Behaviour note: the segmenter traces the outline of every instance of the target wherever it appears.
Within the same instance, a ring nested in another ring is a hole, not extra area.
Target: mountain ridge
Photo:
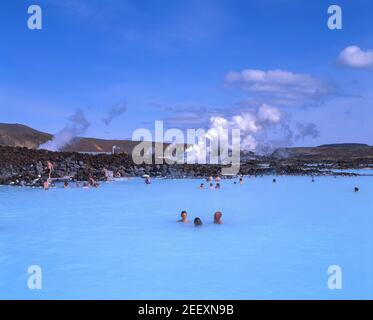
[[[346,160],[351,159],[364,158],[373,159],[373,147],[366,144],[356,143],[341,143],[337,144],[325,144],[314,147],[294,147],[280,148],[276,150],[271,154],[271,158],[278,159],[283,159],[316,160],[337,160],[341,159]],[[5,123],[0,123],[0,145],[15,147],[25,147],[31,149],[37,149],[42,144],[52,139],[53,135],[48,133],[42,132],[25,125],[17,123],[13,124]],[[117,152],[125,152],[129,154],[138,143],[137,141],[114,139],[112,140],[87,137],[74,138],[71,144],[64,147],[61,151],[73,152],[96,153],[111,153],[114,145],[117,147]]]

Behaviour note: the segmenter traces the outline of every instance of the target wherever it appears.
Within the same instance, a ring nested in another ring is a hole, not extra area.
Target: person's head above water
[[[198,217],[197,216],[194,220],[194,225],[197,226],[201,226],[202,224],[202,222],[200,218]]]
[[[180,222],[187,222],[187,213],[184,209],[181,213],[181,220],[178,221]]]
[[[49,189],[49,180],[47,179],[46,178],[43,182],[43,187],[45,190]]]
[[[222,222],[221,220],[222,216],[222,212],[221,211],[217,211],[216,213],[215,211],[214,218],[214,223],[219,224],[223,223]]]

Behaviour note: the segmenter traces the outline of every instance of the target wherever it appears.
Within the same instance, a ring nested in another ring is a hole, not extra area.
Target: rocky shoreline
[[[34,186],[41,186],[48,177],[49,173],[47,166],[48,161],[54,164],[54,169],[51,175],[51,179],[68,179],[72,181],[86,181],[91,177],[98,181],[107,180],[107,170],[111,171],[114,177],[140,177],[146,174],[152,177],[165,178],[203,178],[221,175],[222,165],[180,164],[170,165],[166,164],[156,165],[137,165],[133,163],[131,156],[125,153],[117,154],[100,154],[96,155],[72,152],[54,152],[14,147],[0,146],[0,184],[5,185]],[[268,157],[259,157],[255,159],[242,160],[239,174],[256,176],[272,174],[277,175],[308,175],[312,176],[329,175],[357,175],[352,173],[333,172],[333,169],[355,169],[362,166],[362,161],[320,161],[316,164],[302,160],[285,159],[281,160]],[[369,165],[373,163],[363,163]]]

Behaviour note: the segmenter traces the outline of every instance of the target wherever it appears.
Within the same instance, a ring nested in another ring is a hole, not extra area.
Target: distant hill
[[[30,149],[37,149],[42,144],[52,139],[54,135],[44,132],[38,131],[27,126],[19,124],[8,124],[0,123],[0,145],[16,147],[26,147]],[[60,151],[96,153],[111,153],[113,146],[117,147],[117,152],[123,153],[121,152],[132,153],[133,148],[140,142],[128,140],[110,140],[91,138],[76,138],[69,144]],[[170,144],[164,144],[165,147]]]
[[[278,149],[273,152],[272,157],[276,159],[288,159],[311,160],[317,161],[320,160],[352,160],[360,158],[364,158],[373,159],[373,147],[365,144],[347,143],[343,143],[341,144],[335,144],[323,145],[316,147],[305,147],[283,148]]]
[[[44,132],[38,131],[27,126],[19,124],[8,124],[0,123],[0,145],[18,147],[26,147],[30,149],[37,149],[42,144],[52,139],[54,135]],[[111,152],[114,145],[118,147],[118,152],[131,152],[133,148],[138,142],[126,140],[109,140],[90,138],[75,138],[71,144],[65,147],[63,151],[84,152]]]
[[[10,146],[17,147],[26,147],[31,149],[35,149],[41,144],[53,138],[53,135],[35,130],[31,128],[21,124],[10,124],[0,123],[0,145]]]
[[[373,159],[373,147],[365,144],[351,143],[343,143],[341,144],[333,144],[321,145],[317,147],[307,147],[281,148],[272,153],[271,157],[278,159],[295,159],[311,161],[326,160],[351,160],[359,158],[364,158]],[[53,135],[48,133],[42,132],[20,124],[8,124],[0,123],[0,145],[16,147],[26,147],[30,149],[36,149],[42,144],[52,139]],[[65,147],[63,151],[95,153],[101,152],[110,153],[114,145],[118,147],[118,152],[122,152],[131,153],[134,147],[139,142],[128,140],[110,140],[91,138],[75,138],[71,144]],[[242,161],[256,159],[253,153],[243,155]],[[164,147],[169,145],[165,143]]]
[[[135,146],[139,144],[139,141],[125,140],[110,140],[91,138],[75,138],[71,144],[62,149],[63,151],[74,152],[97,153],[111,153],[114,145],[116,146],[115,153],[122,153],[124,152],[130,154]],[[168,144],[164,144],[165,148]],[[154,142],[153,145],[154,148]]]
[[[326,144],[318,146],[318,148],[357,148],[364,147],[368,147],[370,146],[366,144],[354,143],[342,143],[338,144]]]

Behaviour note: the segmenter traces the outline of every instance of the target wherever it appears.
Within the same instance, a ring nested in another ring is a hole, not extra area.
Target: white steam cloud
[[[85,116],[82,110],[78,109],[73,115],[68,118],[71,124],[67,125],[59,132],[53,136],[53,139],[39,146],[39,149],[43,149],[51,151],[59,151],[72,142],[72,140],[80,135],[84,134],[90,125]]]
[[[254,152],[262,155],[271,153],[278,148],[287,147],[292,145],[299,140],[303,140],[308,137],[313,139],[319,137],[319,132],[315,124],[311,123],[297,123],[294,129],[291,128],[289,119],[277,108],[264,103],[263,105],[255,110],[241,113],[228,118],[221,116],[212,116],[210,119],[210,125],[205,135],[199,137],[197,143],[188,148],[186,152],[195,152],[197,156],[206,154],[215,155],[219,154],[218,146],[219,139],[223,139],[229,141],[229,135],[233,129],[240,129],[240,149],[244,152]]]
[[[205,153],[216,155],[220,152],[214,149],[219,147],[218,139],[229,141],[229,134],[234,129],[240,129],[240,143],[241,151],[252,151],[252,152],[260,150],[261,141],[260,136],[270,128],[277,126],[281,123],[283,116],[278,108],[263,104],[261,107],[254,111],[240,113],[229,118],[225,118],[221,116],[212,116],[210,119],[210,126],[205,135],[199,138],[196,144],[187,149],[187,152],[196,152],[197,157]]]

